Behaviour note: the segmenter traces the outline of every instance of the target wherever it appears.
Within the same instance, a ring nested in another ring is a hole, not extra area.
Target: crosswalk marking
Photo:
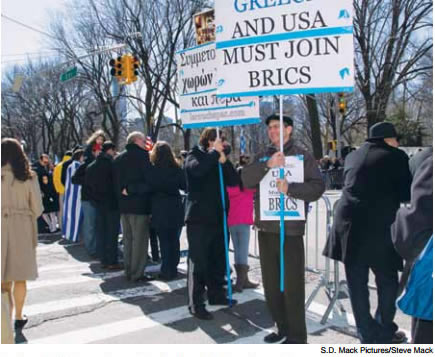
[[[153,296],[162,293],[167,293],[186,286],[185,279],[180,279],[169,282],[155,281],[150,282],[150,284],[128,289],[120,289],[105,293],[98,293],[82,296],[29,305],[26,306],[26,315],[29,317],[35,316],[39,314],[44,314],[58,312],[74,308],[91,306],[140,296],[147,297]]]
[[[117,321],[95,325],[66,332],[56,331],[54,335],[33,339],[29,339],[29,343],[37,344],[50,343],[88,343],[97,342],[152,328],[158,326],[170,324],[182,320],[192,318],[188,311],[187,305],[174,308],[170,308],[149,314]],[[186,287],[186,278],[169,282],[153,281],[148,284],[129,288],[120,289],[106,292],[99,292],[41,303],[25,305],[25,312],[30,318],[37,317],[44,320],[54,317],[59,318],[68,315],[73,309],[82,308],[98,308],[109,302],[120,302],[125,299],[140,297],[150,297],[161,294],[165,297],[172,291]],[[93,273],[89,266],[90,262],[72,264],[70,259],[63,264],[56,264],[45,266],[40,269],[43,275],[55,272],[60,274],[52,278],[45,278],[29,283],[29,290],[67,285],[72,286],[76,284],[94,281],[98,284],[124,275],[124,271]],[[326,324],[321,326],[319,322],[327,307],[313,301],[306,315],[308,333],[312,334],[332,326],[345,329],[356,326],[352,313],[341,312],[335,307]],[[239,336],[234,334],[235,341],[230,342],[236,344],[262,343],[264,336],[271,331],[255,325],[259,331],[250,336]],[[253,300],[265,300],[262,287],[252,290],[246,290],[241,294],[233,296],[238,300],[240,305]],[[228,306],[207,306],[211,312],[226,309]],[[184,260],[179,266],[181,271],[186,271],[186,262]],[[147,269],[159,270],[159,266],[151,266]],[[410,331],[404,331],[407,335],[410,340]],[[206,322],[213,326],[214,321]],[[249,319],[245,323],[250,324]],[[77,277],[78,273],[83,274]]]
[[[101,282],[101,280],[106,280],[120,277],[125,275],[124,271],[109,272],[93,273],[89,270],[89,266],[84,266],[84,265],[76,268],[68,266],[66,269],[58,268],[57,271],[59,274],[70,273],[88,273],[86,274],[78,275],[70,277],[63,277],[51,279],[42,279],[28,282],[28,290],[33,290],[33,289],[50,287],[54,286],[69,285],[88,282],[90,281]],[[157,273],[160,269],[160,265],[152,265],[146,267],[145,272],[148,273]],[[187,271],[187,262],[181,262],[178,266],[178,270],[183,272]]]
[[[45,266],[39,267],[38,268],[38,272],[40,273],[44,272],[55,271],[73,269],[84,269],[89,270],[89,266],[92,264],[99,264],[100,262],[96,260],[92,260],[84,263],[74,263],[54,264],[50,264]]]
[[[188,318],[192,318],[186,306],[179,307],[158,312],[147,315],[107,324],[103,324],[96,326],[47,337],[30,341],[28,343],[37,344],[62,343],[90,343],[149,328],[159,325],[168,324]],[[261,288],[255,290],[247,291],[238,297],[239,304],[241,304],[256,299],[262,299]],[[213,312],[227,308],[227,306],[209,306],[208,310]]]

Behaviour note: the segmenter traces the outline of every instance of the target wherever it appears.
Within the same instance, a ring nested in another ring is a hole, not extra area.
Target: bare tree
[[[200,10],[205,2],[198,0],[160,0],[154,1],[138,0],[90,0],[92,8],[92,15],[105,35],[116,40],[125,42],[130,50],[140,59],[140,74],[145,86],[140,95],[145,97],[142,101],[147,133],[155,140],[168,103],[178,106],[174,93],[176,86],[176,70],[175,55],[177,50],[183,49],[187,45],[192,45],[192,15]],[[131,36],[138,33],[142,36]]]
[[[431,16],[433,5],[432,0],[354,0],[354,7],[355,11],[354,22],[355,49],[356,57],[355,63],[356,81],[365,101],[367,120],[367,129],[377,122],[385,120],[388,103],[393,92],[399,85],[417,78],[433,66],[422,63],[422,58],[431,50],[433,45],[431,32],[432,28]]]

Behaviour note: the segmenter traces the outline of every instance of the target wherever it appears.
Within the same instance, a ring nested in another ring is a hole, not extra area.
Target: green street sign
[[[77,67],[74,67],[70,69],[62,74],[61,74],[60,78],[61,82],[64,82],[70,80],[75,77],[77,76]]]

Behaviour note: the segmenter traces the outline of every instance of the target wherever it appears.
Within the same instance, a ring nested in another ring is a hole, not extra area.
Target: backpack
[[[433,235],[427,243],[425,247],[416,260],[413,266],[406,286],[401,296],[397,299],[396,304],[398,308],[408,315],[425,320],[433,320]]]

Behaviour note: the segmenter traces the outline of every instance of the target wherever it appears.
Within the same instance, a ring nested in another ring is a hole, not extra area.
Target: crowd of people
[[[292,118],[284,116],[284,152],[280,152],[280,116],[273,114],[265,120],[270,143],[264,152],[258,153],[251,159],[243,155],[235,166],[228,159],[231,150],[224,133],[212,128],[203,129],[197,147],[177,158],[168,143],[159,140],[150,148],[144,134],[136,131],[129,134],[121,153],[100,129],[90,137],[84,146],[75,146],[54,168],[46,154],[42,154],[31,170],[26,156],[17,139],[2,139],[2,295],[7,294],[11,319],[13,308],[15,312],[15,329],[21,329],[28,322],[22,312],[26,293],[26,281],[37,278],[36,249],[38,232],[61,232],[64,238],[74,243],[82,242],[90,257],[98,259],[105,270],[124,270],[127,281],[136,282],[158,279],[168,281],[179,278],[177,267],[180,261],[180,234],[185,224],[188,241],[187,302],[190,313],[198,319],[213,320],[213,316],[205,305],[237,305],[237,299],[230,299],[227,293],[224,221],[225,213],[234,250],[235,292],[256,288],[259,284],[249,279],[248,253],[251,226],[255,225],[258,230],[262,278],[267,306],[277,329],[263,339],[267,343],[306,343],[304,236],[306,221],[285,221],[284,262],[284,291],[280,291],[280,221],[261,221],[259,213],[260,202],[259,184],[268,172],[285,164],[285,155],[303,155],[304,181],[299,183],[276,179],[276,188],[285,195],[304,201],[306,213],[310,202],[318,200],[325,191],[325,180],[312,154],[294,143]],[[411,189],[412,178],[406,154],[398,149],[397,134],[390,123],[379,123],[371,128],[367,142],[347,157],[344,166],[343,194],[335,213],[333,228],[324,251],[325,256],[344,262],[352,306],[360,339],[364,343],[392,343],[405,341],[393,320],[396,311],[395,302],[399,291],[398,272],[402,267],[402,257],[411,265],[432,234],[432,190],[432,151],[422,164],[416,164],[415,181]],[[368,270],[375,272],[379,304],[375,318],[370,315],[368,284]],[[413,340],[427,342],[432,333],[432,322],[416,318],[414,322]],[[150,259],[148,252],[151,243],[153,260],[160,259],[155,237],[160,245],[161,265],[158,276],[146,274],[144,270]],[[411,200],[411,207],[399,209],[400,203]],[[119,259],[119,247],[122,242],[122,265]],[[326,160],[321,160],[320,167],[327,165]],[[222,198],[221,183],[225,188]]]

